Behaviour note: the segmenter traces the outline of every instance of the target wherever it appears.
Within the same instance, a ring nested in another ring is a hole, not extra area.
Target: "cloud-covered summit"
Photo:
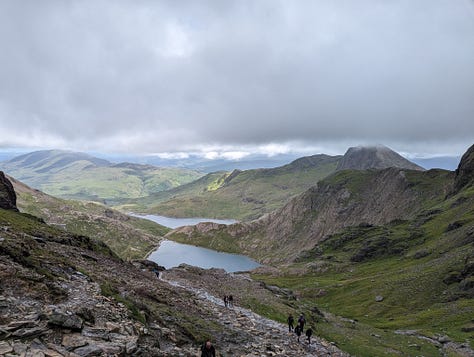
[[[402,151],[462,152],[474,140],[474,1],[431,0],[383,2],[372,0],[352,1],[206,1],[202,2],[182,1],[21,1],[7,0],[0,3],[0,116],[1,146],[69,147],[74,149],[143,152],[244,152],[276,145],[301,149],[327,147],[343,149],[361,143],[384,143]]]

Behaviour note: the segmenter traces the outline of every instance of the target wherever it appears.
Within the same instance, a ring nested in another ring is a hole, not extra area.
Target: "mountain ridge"
[[[337,170],[354,169],[360,170],[369,169],[383,169],[391,167],[395,167],[414,170],[425,170],[422,167],[404,158],[394,151],[385,146],[379,145],[377,146],[362,146],[349,148],[338,163]]]
[[[176,168],[159,168],[154,166],[129,163],[114,164],[106,160],[94,157],[89,154],[57,150],[44,150],[21,155],[10,160],[0,163],[0,168],[11,175],[31,186],[54,196],[69,199],[77,199],[107,202],[115,199],[145,196],[151,193],[180,185],[194,180],[203,174],[196,171]]]
[[[142,199],[142,206],[136,205],[136,209],[146,212],[175,217],[190,217],[194,216],[225,219],[230,218],[242,220],[251,220],[262,216],[282,206],[293,197],[303,192],[334,172],[350,168],[360,170],[396,167],[407,169],[423,170],[422,168],[405,159],[387,147],[378,147],[367,147],[349,148],[344,156],[334,156],[319,154],[300,158],[280,167],[267,169],[235,170],[229,173],[223,173],[221,177],[216,178],[212,184],[208,183],[211,177],[215,178],[215,173],[209,174],[200,181],[167,191],[163,191]],[[127,208],[134,209],[133,205]],[[203,183],[199,188],[199,182]]]
[[[183,241],[194,243],[193,237],[201,234],[200,229],[208,233],[213,231],[212,226],[218,235],[229,235],[233,240],[240,239],[237,243],[238,248],[232,251],[247,254],[265,263],[282,263],[296,259],[300,253],[306,249],[311,249],[328,235],[335,233],[344,227],[361,224],[384,224],[396,219],[406,219],[420,208],[424,201],[441,200],[451,191],[454,173],[445,170],[411,171],[395,168],[382,169],[384,170],[339,171],[321,181],[315,186],[294,198],[281,208],[250,222],[238,223],[228,226],[203,223],[195,227],[184,227],[170,232],[167,236],[175,239],[182,234],[189,237]],[[429,180],[430,176],[436,176],[440,184],[429,184],[413,189],[413,183],[418,181],[423,182]]]

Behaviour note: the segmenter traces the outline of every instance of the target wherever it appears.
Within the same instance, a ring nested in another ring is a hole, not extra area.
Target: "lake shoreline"
[[[250,271],[262,266],[260,263],[247,256],[240,254],[223,252],[203,247],[181,243],[170,240],[162,240],[158,248],[147,255],[147,259],[156,263],[168,269],[177,267],[181,264],[185,264],[198,267],[204,269],[209,269],[213,268],[222,269],[229,273],[245,271]]]
[[[154,222],[164,226],[171,229],[174,229],[185,226],[192,226],[204,222],[208,222],[228,225],[240,222],[234,219],[216,219],[200,217],[180,218],[176,218],[158,215],[148,214],[140,214],[129,212],[128,215],[134,217],[142,219],[146,219]]]

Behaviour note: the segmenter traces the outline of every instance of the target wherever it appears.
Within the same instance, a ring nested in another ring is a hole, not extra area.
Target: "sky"
[[[0,150],[52,148],[113,153],[148,154],[176,157],[199,153],[208,158],[242,159],[251,154],[342,154],[349,146],[383,144],[409,157],[459,156],[474,143],[474,0],[320,0],[280,1],[276,0],[202,1],[91,0],[73,1],[51,0],[2,0],[0,7]]]

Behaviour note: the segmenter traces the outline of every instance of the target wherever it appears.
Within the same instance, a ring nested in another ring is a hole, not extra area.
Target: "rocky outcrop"
[[[354,170],[377,169],[384,169],[392,167],[414,170],[424,170],[423,168],[411,162],[392,150],[384,146],[377,146],[373,147],[350,147],[338,163],[337,170],[356,169]]]
[[[459,165],[456,171],[455,182],[455,187],[454,185],[455,192],[459,192],[462,188],[470,184],[474,183],[474,145],[472,145],[462,157]]]
[[[12,184],[2,171],[0,171],[0,208],[18,211],[16,204],[16,194]]]

